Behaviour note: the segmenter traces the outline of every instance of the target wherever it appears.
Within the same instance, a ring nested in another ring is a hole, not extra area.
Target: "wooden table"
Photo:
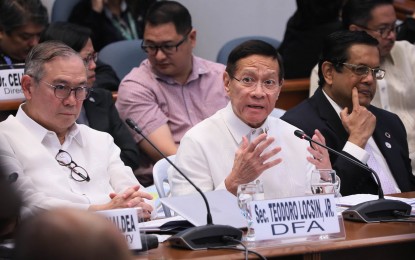
[[[270,246],[264,247],[260,246],[253,249],[269,259],[308,259],[312,260],[327,259],[344,260],[342,259],[355,260],[364,259],[368,260],[375,259],[415,259],[415,223],[373,223],[369,224],[345,221],[346,239],[337,241],[316,243],[312,244],[302,244],[282,246]],[[244,255],[242,252],[222,249],[194,251],[172,248],[165,243],[161,243],[157,249],[150,250],[145,254],[136,257],[135,259],[222,259],[226,260],[235,259],[243,259]],[[415,197],[415,192],[398,194],[402,197]],[[251,258],[256,259],[258,258],[250,253]]]

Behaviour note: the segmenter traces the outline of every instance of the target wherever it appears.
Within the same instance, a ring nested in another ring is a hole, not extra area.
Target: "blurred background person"
[[[116,226],[104,217],[95,213],[73,209],[65,209],[61,208],[43,212],[36,216],[23,222],[19,230],[16,241],[15,260],[38,260],[49,259],[72,260],[76,259],[93,260],[128,260],[132,259],[132,254],[129,249],[125,239]]]
[[[285,33],[284,38],[278,50],[283,59],[286,79],[299,78],[309,78],[312,69],[318,61],[319,56],[323,39],[327,35],[342,28],[340,17],[340,11],[344,0],[296,0],[297,5],[297,9],[292,17],[288,20]]]
[[[84,101],[80,116],[77,120],[77,123],[85,124],[96,130],[103,131],[109,133],[114,139],[115,144],[121,149],[121,158],[125,164],[135,170],[139,165],[138,159],[139,155],[139,151],[131,134],[124,123],[120,118],[112,98],[112,93],[99,87],[102,81],[97,80],[99,74],[106,74],[95,72],[98,65],[97,56],[91,40],[91,32],[89,28],[84,27],[74,24],[63,22],[55,22],[50,25],[41,36],[40,42],[51,40],[61,41],[79,53],[86,63],[88,76],[88,87],[94,87],[91,92],[88,98]]]
[[[25,59],[31,48],[38,43],[41,32],[44,30],[48,23],[48,16],[46,8],[42,4],[40,0],[0,0],[0,69],[5,68],[14,68],[13,64],[24,63]]]
[[[187,8],[178,2],[174,1],[161,1],[155,3],[148,11],[145,21],[144,39],[141,47],[147,54],[148,59],[144,60],[139,67],[133,68],[130,73],[125,76],[120,85],[116,105],[122,119],[131,118],[142,129],[144,134],[167,156],[175,154],[182,138],[186,131],[199,122],[213,114],[218,110],[226,106],[228,99],[222,85],[222,79],[225,66],[221,64],[209,61],[193,55],[193,50],[196,45],[197,31],[192,26],[192,18]],[[140,136],[134,133],[134,138],[143,153],[142,160],[148,162],[148,167],[135,172],[141,183],[149,185],[153,184],[152,165],[162,158],[159,153]]]
[[[145,14],[148,8],[155,0],[82,0],[74,7],[68,21],[85,26],[91,29],[94,33],[92,36],[92,41],[97,51],[101,50],[104,46],[116,41],[124,40],[141,39],[143,34],[143,23]]]

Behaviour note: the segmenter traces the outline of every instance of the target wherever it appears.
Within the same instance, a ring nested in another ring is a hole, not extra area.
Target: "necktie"
[[[396,193],[395,185],[394,184],[393,180],[391,180],[390,176],[386,175],[386,174],[375,159],[374,154],[370,145],[367,144],[365,148],[365,149],[369,154],[370,155],[369,159],[367,163],[370,168],[371,168],[378,174],[384,194],[387,194]]]

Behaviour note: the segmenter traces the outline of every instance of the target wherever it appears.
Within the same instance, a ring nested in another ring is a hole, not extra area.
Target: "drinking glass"
[[[311,178],[311,190],[313,194],[334,194],[336,198],[339,194],[339,188],[340,184],[339,182],[339,178],[336,177],[336,173],[335,170],[329,169],[317,169],[312,171]]]
[[[238,205],[247,221],[247,231],[244,237],[243,241],[255,241],[255,232],[253,228],[253,224],[252,211],[250,207],[250,202],[254,200],[259,200],[264,199],[263,187],[262,183],[256,183],[240,184],[237,191]]]

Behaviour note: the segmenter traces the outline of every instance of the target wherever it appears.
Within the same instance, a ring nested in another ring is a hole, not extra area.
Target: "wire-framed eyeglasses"
[[[141,44],[141,48],[147,53],[150,55],[154,56],[157,55],[158,51],[161,50],[166,55],[170,55],[176,52],[177,52],[179,46],[183,44],[186,40],[191,31],[191,30],[176,44],[164,44],[160,45],[150,44],[146,44],[144,40],[143,40]]]
[[[98,58],[98,52],[94,52],[90,54],[85,58],[83,60],[87,65],[90,64],[91,61],[95,61],[93,62],[96,63]]]
[[[59,84],[53,85],[45,81],[39,81],[54,89],[54,93],[56,98],[63,99],[69,97],[72,91],[75,92],[75,98],[80,101],[82,101],[86,99],[89,95],[91,90],[92,89],[83,84],[77,87],[73,88],[70,87],[63,84]]]
[[[362,25],[357,25],[360,27],[366,30],[375,32],[379,34],[383,39],[387,38],[390,34],[392,32],[396,33],[397,29],[396,23],[392,23],[394,24],[387,25],[378,29],[371,29],[367,27]]]
[[[67,152],[63,150],[60,149],[55,158],[58,163],[62,166],[68,167],[71,171],[71,178],[75,180],[75,181],[82,182],[84,181],[89,182],[90,178],[87,171],[82,167],[76,164],[72,159],[71,155]]]
[[[345,63],[340,63],[350,70],[355,74],[359,76],[367,76],[371,71],[372,73],[372,75],[378,80],[379,80],[383,79],[386,73],[386,71],[382,69],[378,68],[372,68],[368,66],[364,65],[360,65]]]
[[[235,80],[239,82],[242,86],[250,90],[254,90],[258,84],[259,82],[261,86],[262,86],[264,91],[270,93],[276,92],[278,89],[282,84],[282,82],[279,82],[273,79],[268,79],[264,80],[261,82],[254,78],[249,76],[244,76],[239,79],[231,75],[230,77]]]

